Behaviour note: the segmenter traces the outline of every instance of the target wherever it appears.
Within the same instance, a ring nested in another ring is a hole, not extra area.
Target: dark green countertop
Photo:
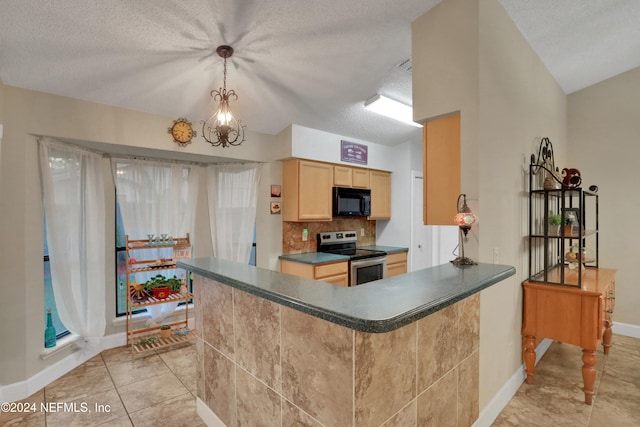
[[[306,252],[308,253],[303,253],[280,255],[278,259],[282,259],[301,263],[310,264],[321,264],[345,261],[349,260],[349,256],[328,253],[316,252]]]
[[[515,274],[515,268],[506,265],[484,264],[459,268],[449,263],[352,287],[342,287],[325,282],[306,279],[270,270],[214,258],[197,258],[177,261],[178,266],[221,283],[357,331],[376,333],[388,332],[415,321],[476,293]]]

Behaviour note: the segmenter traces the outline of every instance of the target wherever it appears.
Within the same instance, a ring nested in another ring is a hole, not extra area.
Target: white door
[[[423,177],[417,172],[412,172],[412,211],[411,234],[411,246],[409,251],[410,259],[409,271],[415,271],[427,268],[433,266],[433,244],[432,227],[423,225],[423,217],[422,213],[423,207]]]
[[[412,171],[412,206],[411,239],[411,246],[409,251],[410,259],[409,271],[415,271],[446,263],[455,258],[453,253],[458,243],[458,228],[455,226],[425,226],[423,223],[423,178],[420,172]]]

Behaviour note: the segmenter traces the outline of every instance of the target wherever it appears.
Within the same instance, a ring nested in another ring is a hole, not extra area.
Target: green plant
[[[174,275],[172,278],[168,278],[161,274],[158,274],[147,281],[144,285],[144,290],[149,291],[154,288],[164,287],[168,287],[175,292],[179,291],[183,282]]]
[[[167,324],[163,324],[160,328],[162,330],[167,330],[171,329],[171,326]]]
[[[160,340],[155,336],[147,336],[141,338],[134,342],[136,343],[133,343],[137,345],[152,344],[157,342]]]
[[[562,216],[558,214],[552,214],[554,215],[549,215],[548,220],[549,224],[552,225],[561,225],[562,223]]]

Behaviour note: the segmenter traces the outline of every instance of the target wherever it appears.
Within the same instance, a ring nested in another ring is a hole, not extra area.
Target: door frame
[[[416,235],[415,225],[416,219],[416,200],[414,196],[416,189],[416,180],[421,178],[424,186],[424,177],[422,171],[415,170],[411,170],[411,176],[410,217],[410,243],[408,265],[408,271],[413,271],[414,261],[414,257],[418,253],[414,250],[416,246],[414,235]],[[431,246],[431,265],[434,265],[439,243],[439,238],[436,238],[435,233],[432,233]],[[422,223],[422,215],[420,215],[420,220]]]

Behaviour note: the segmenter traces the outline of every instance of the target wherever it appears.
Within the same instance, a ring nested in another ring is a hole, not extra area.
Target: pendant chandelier
[[[206,141],[215,147],[220,146],[224,147],[231,146],[237,146],[245,141],[245,128],[238,119],[234,117],[229,107],[229,98],[237,100],[238,96],[233,89],[227,91],[226,87],[227,67],[227,58],[231,57],[234,51],[231,46],[221,45],[215,50],[224,61],[223,87],[217,90],[213,90],[209,93],[215,101],[219,101],[219,105],[217,109],[214,113],[208,120],[203,122],[202,135]]]

